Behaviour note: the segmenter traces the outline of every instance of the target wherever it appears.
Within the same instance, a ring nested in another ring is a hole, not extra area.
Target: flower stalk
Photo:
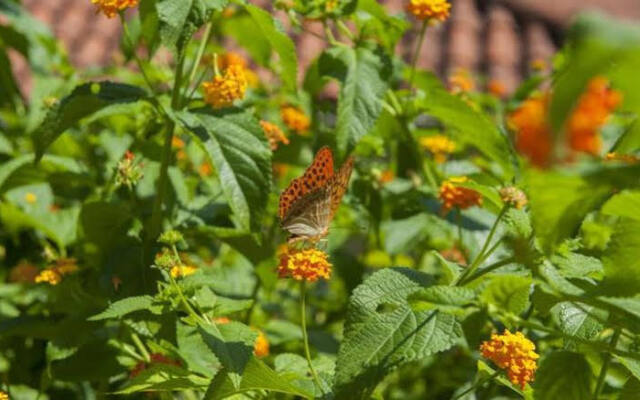
[[[322,394],[324,394],[323,388],[320,381],[318,376],[313,366],[311,359],[308,340],[308,336],[306,322],[306,283],[303,279],[300,286],[301,308],[301,324],[303,336],[305,355],[308,365],[310,371],[314,381],[316,385]]]

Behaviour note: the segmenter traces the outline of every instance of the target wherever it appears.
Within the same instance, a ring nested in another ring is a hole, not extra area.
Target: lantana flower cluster
[[[235,100],[243,99],[248,85],[245,73],[245,69],[242,65],[232,64],[220,75],[215,75],[211,81],[202,83],[204,94],[204,100],[214,108],[222,108],[231,106]]]
[[[534,166],[544,167],[548,164],[551,153],[552,145],[551,129],[547,117],[547,111],[549,103],[549,94],[543,94],[531,97],[523,102],[518,109],[511,114],[508,118],[508,124],[516,133],[515,144],[518,151],[529,159]]]
[[[415,17],[420,20],[427,20],[431,22],[444,21],[449,17],[450,13],[451,4],[444,0],[409,0],[407,7],[407,10]]]
[[[507,329],[502,335],[492,334],[491,339],[482,343],[480,349],[482,356],[492,361],[500,368],[506,371],[509,379],[513,384],[519,386],[522,390],[527,383],[533,381],[537,367],[537,360],[539,356],[535,351],[535,344],[524,336],[520,331],[513,334]]]
[[[283,106],[281,109],[281,118],[284,124],[290,129],[296,133],[302,135],[306,134],[311,124],[310,120],[301,109],[293,106]]]
[[[456,143],[447,137],[443,135],[435,135],[431,136],[426,136],[419,139],[419,142],[422,147],[428,150],[433,154],[436,163],[442,163],[446,160],[447,156],[455,151],[456,147]]]
[[[91,2],[97,6],[97,12],[101,12],[109,18],[113,18],[115,16],[120,12],[128,8],[132,8],[137,6],[140,0],[91,0]]]
[[[442,183],[439,190],[439,198],[443,204],[443,210],[447,212],[454,208],[465,209],[475,206],[480,206],[482,203],[482,195],[478,192],[474,190],[460,185],[469,181],[468,177],[452,177]]]
[[[278,148],[278,144],[281,143],[286,145],[289,144],[289,140],[279,126],[273,123],[267,121],[261,120],[260,124],[267,139],[269,143],[271,150],[274,151]]]
[[[280,261],[278,267],[278,274],[280,278],[284,278],[291,277],[296,280],[301,281],[314,282],[321,278],[324,279],[329,279],[331,275],[332,265],[328,260],[328,254],[315,248],[302,250],[288,249],[282,251],[280,255]]]
[[[75,272],[79,269],[76,263],[76,260],[72,258],[60,258],[51,266],[43,270],[35,277],[34,281],[37,283],[47,283],[53,286],[57,285],[62,281],[64,276],[68,275]]]

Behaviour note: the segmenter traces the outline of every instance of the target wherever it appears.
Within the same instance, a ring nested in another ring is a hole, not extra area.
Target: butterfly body
[[[347,187],[353,166],[353,158],[349,158],[335,174],[333,170],[333,157],[331,151],[328,147],[323,147],[316,155],[312,163],[301,177],[294,179],[280,197],[279,212],[282,228],[290,233],[290,242],[304,240],[315,242],[325,237],[328,233],[329,226],[335,214]]]

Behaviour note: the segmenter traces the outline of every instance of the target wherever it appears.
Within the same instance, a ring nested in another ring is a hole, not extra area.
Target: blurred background
[[[522,78],[534,68],[549,68],[550,57],[562,44],[566,29],[577,13],[589,10],[597,10],[622,19],[640,21],[640,0],[449,0],[452,4],[452,17],[444,24],[429,28],[419,64],[445,78],[462,69],[471,73],[485,76],[487,81],[500,81],[508,94],[515,89]],[[74,66],[78,68],[107,66],[117,61],[114,57],[120,41],[121,26],[117,19],[92,18],[96,10],[89,0],[24,0],[25,7],[49,27],[63,43]],[[309,33],[303,32],[295,35],[301,65],[306,65],[318,55],[324,42]],[[12,62],[24,95],[28,97],[30,86],[29,71],[25,63],[17,54],[12,54]],[[402,13],[408,0],[379,0],[392,13]],[[400,44],[400,52],[408,59],[416,31],[408,33]],[[306,21],[305,29],[322,34],[322,27],[318,22]],[[268,0],[254,0],[251,2],[266,9],[271,8],[273,2]],[[286,19],[283,14],[281,19],[286,27]]]

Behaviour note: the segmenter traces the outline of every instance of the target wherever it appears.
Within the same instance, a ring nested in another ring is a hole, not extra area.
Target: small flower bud
[[[499,193],[502,201],[507,205],[514,208],[519,209],[523,208],[528,202],[528,200],[524,192],[517,188],[512,186],[500,188]]]
[[[174,245],[182,241],[183,239],[183,235],[178,231],[174,230],[170,230],[161,234],[161,235],[158,240],[160,242],[169,245]]]

